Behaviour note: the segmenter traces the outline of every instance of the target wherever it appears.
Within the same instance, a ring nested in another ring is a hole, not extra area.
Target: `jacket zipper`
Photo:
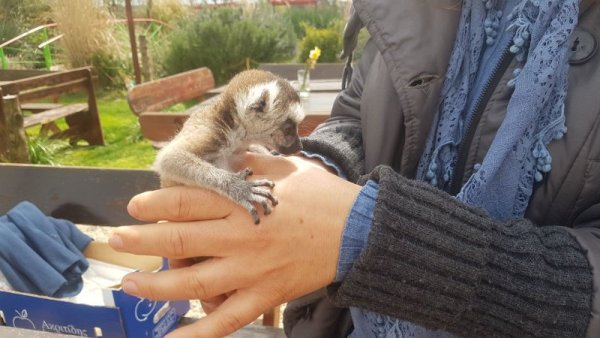
[[[459,193],[461,189],[467,158],[473,137],[480,119],[491,96],[514,57],[508,46],[503,52],[498,63],[494,69],[492,75],[486,83],[483,91],[476,101],[474,112],[467,125],[467,130],[459,146],[459,150],[455,164],[450,186],[448,192],[453,196]]]

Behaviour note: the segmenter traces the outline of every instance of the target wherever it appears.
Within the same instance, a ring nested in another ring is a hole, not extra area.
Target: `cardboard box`
[[[176,326],[178,321],[191,307],[188,301],[164,302],[157,302],[138,298],[124,293],[119,287],[110,288],[102,290],[106,306],[94,306],[74,303],[64,300],[11,291],[0,291],[0,317],[7,326],[87,337],[127,338],[150,337],[155,338],[162,337]],[[114,251],[105,243],[93,241],[84,252],[86,257],[143,271],[157,271],[166,268],[166,261],[158,257],[138,256]]]

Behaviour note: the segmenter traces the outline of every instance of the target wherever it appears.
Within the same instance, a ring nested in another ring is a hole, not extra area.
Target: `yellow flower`
[[[306,69],[314,69],[315,66],[319,57],[320,57],[321,51],[318,47],[314,46],[316,47],[310,51],[309,56],[306,62]]]
[[[310,51],[309,55],[309,59],[314,61],[316,62],[320,56],[321,55],[321,51],[320,48],[315,46],[315,48]]]

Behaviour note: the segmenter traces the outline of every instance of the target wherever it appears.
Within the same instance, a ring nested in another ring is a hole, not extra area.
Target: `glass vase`
[[[298,87],[298,92],[300,97],[308,97],[310,93],[310,70],[304,69],[298,69],[297,73]]]

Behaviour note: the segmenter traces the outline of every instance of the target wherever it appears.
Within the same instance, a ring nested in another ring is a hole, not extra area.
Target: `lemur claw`
[[[275,185],[273,181],[266,179],[262,179],[254,181],[246,181],[246,178],[252,174],[252,170],[249,168],[245,168],[237,173],[237,176],[242,180],[245,188],[240,189],[245,192],[238,197],[242,200],[238,200],[239,203],[246,208],[251,215],[255,224],[259,224],[260,220],[257,209],[253,204],[254,203],[261,205],[266,216],[272,213],[272,207],[277,205],[278,201],[269,189],[273,188]]]
[[[270,191],[257,187],[251,187],[251,194],[247,200],[252,208],[252,209],[251,209],[247,208],[254,217],[253,211],[254,207],[251,203],[256,203],[261,205],[264,211],[264,215],[268,215],[273,211],[269,203],[270,201],[273,206],[277,204],[272,201],[276,201],[275,197],[271,193]],[[259,224],[255,220],[255,224]]]
[[[263,179],[254,181],[251,182],[254,187],[258,187],[263,186],[267,187],[272,188],[275,186],[275,183],[270,180],[266,179]]]
[[[258,213],[255,207],[251,207],[251,209],[249,210],[255,225],[258,225],[260,223],[260,219],[258,215]]]

